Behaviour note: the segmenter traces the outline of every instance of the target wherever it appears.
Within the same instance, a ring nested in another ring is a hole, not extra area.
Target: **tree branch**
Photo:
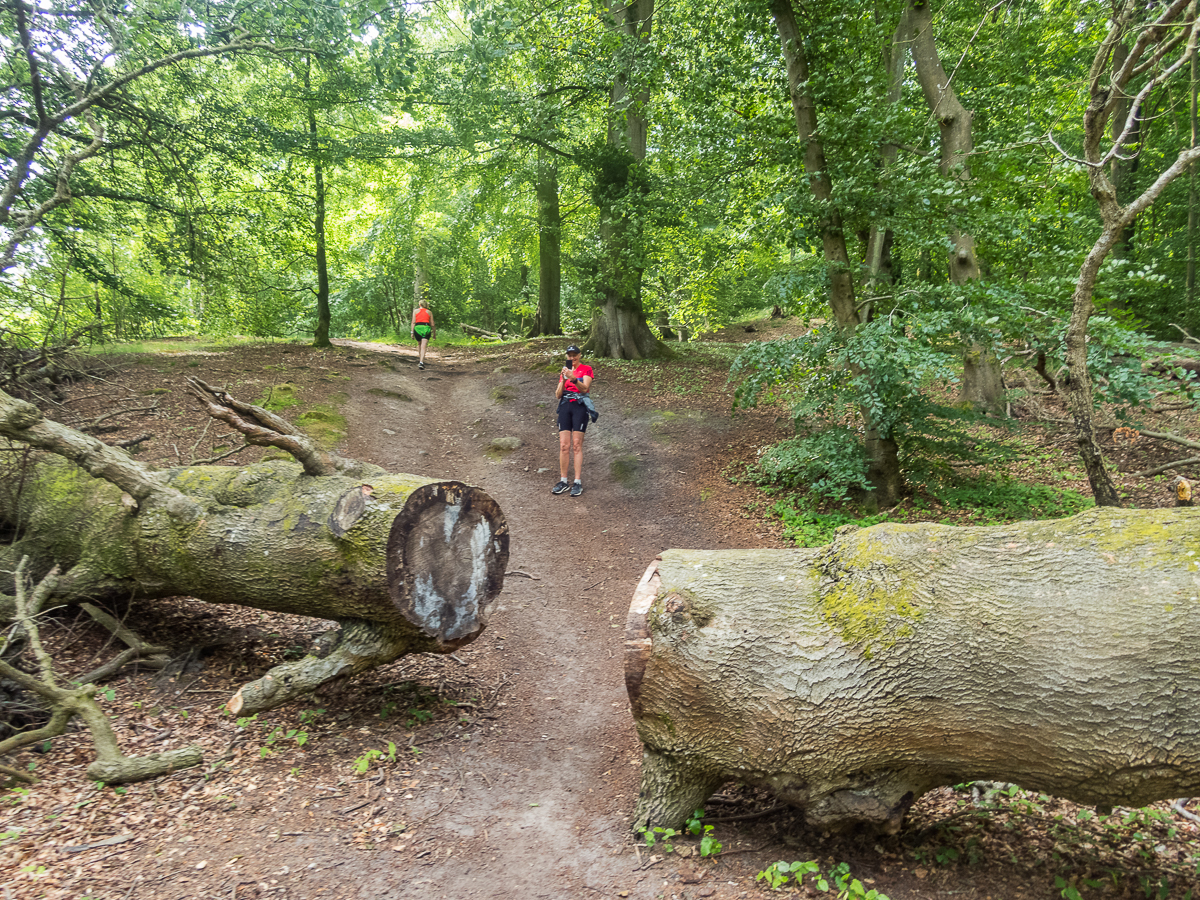
[[[160,482],[146,465],[133,461],[126,452],[109,446],[94,438],[47,419],[36,407],[0,391],[0,436],[65,457],[84,469],[89,475],[108,481],[124,490],[140,506],[147,503],[163,506],[172,516],[190,520],[199,514],[199,506],[179,491]]]
[[[247,443],[258,446],[272,446],[284,450],[301,463],[306,474],[314,476],[328,476],[340,470],[339,462],[335,456],[322,450],[305,434],[282,418],[267,410],[238,400],[228,393],[212,386],[197,378],[189,378],[187,383],[190,390],[204,405],[210,415],[225,422],[246,436]]]
[[[25,631],[38,664],[41,678],[35,677],[0,659],[0,674],[47,700],[52,706],[51,720],[42,728],[19,733],[0,743],[0,756],[62,734],[70,720],[77,715],[83,718],[92,736],[98,759],[87,769],[88,776],[107,783],[123,783],[152,777],[203,762],[200,748],[190,747],[139,757],[128,757],[121,753],[110,721],[94,699],[96,689],[93,684],[69,690],[58,686],[51,659],[42,645],[33,610],[40,598],[52,592],[58,571],[56,566],[30,593],[26,574],[27,558],[23,558],[17,569],[16,604],[17,622]]]

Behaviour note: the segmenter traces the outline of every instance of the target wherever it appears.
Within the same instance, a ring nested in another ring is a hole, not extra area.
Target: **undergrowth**
[[[1066,517],[1092,507],[1093,501],[1076,490],[1019,481],[1005,474],[961,476],[952,480],[930,480],[917,486],[915,494],[893,509],[874,515],[864,515],[849,505],[823,503],[811,493],[791,493],[777,499],[769,511],[783,522],[785,538],[800,547],[814,547],[829,543],[837,529],[847,525],[866,527],[886,521],[909,523],[933,521],[967,525],[994,525],[1017,521]]]

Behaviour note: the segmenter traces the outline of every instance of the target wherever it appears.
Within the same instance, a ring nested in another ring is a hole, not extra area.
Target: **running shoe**
[[[571,487],[570,496],[577,497],[581,495],[583,491],[583,486],[581,482],[575,481]]]
[[[419,362],[418,366],[419,370],[424,370],[425,366],[424,362]]]
[[[570,488],[570,484],[564,479],[559,481],[552,489],[552,494],[557,495],[564,493]]]

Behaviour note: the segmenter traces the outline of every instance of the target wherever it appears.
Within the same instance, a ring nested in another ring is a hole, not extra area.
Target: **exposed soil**
[[[0,827],[0,871],[7,897],[154,900],[193,898],[531,897],[741,898],[765,891],[754,875],[777,859],[848,863],[855,877],[894,900],[945,895],[967,898],[1058,897],[1067,885],[1085,895],[1138,896],[1146,883],[1181,898],[1188,885],[1180,869],[1195,852],[1195,825],[1166,811],[1140,831],[1092,832],[1076,806],[1028,796],[1025,807],[978,813],[968,792],[938,791],[921,800],[901,836],[822,836],[769,797],[731,785],[707,805],[724,851],[717,860],[700,860],[694,839],[679,840],[672,854],[636,846],[627,826],[638,787],[640,748],[629,714],[622,673],[623,626],[632,590],[649,562],[664,548],[780,547],[780,527],[757,512],[762,497],[725,477],[786,434],[787,418],[772,408],[731,417],[724,372],[695,365],[669,383],[596,369],[601,420],[587,432],[583,497],[550,496],[558,466],[552,389],[562,341],[432,353],[426,371],[417,371],[412,348],[346,342],[330,353],[286,344],[151,356],[115,358],[104,382],[79,384],[56,416],[70,422],[159,399],[152,419],[124,417],[108,441],[152,431],[139,456],[163,466],[221,454],[238,440],[204,418],[181,384],[193,374],[254,402],[285,381],[299,401],[288,416],[320,403],[338,408],[347,421],[341,452],[396,470],[481,485],[500,503],[512,531],[511,559],[501,603],[483,637],[452,656],[414,656],[324,691],[310,701],[239,723],[220,711],[236,687],[307,647],[328,623],[178,599],[140,604],[129,622],[143,638],[176,648],[177,663],[161,674],[129,668],[108,684],[107,701],[127,753],[196,743],[206,750],[205,766],[123,789],[97,789],[82,773],[92,756],[85,731],[57,738],[47,752],[19,754],[16,764],[36,767],[39,784],[8,793]],[[70,676],[113,654],[110,635],[86,617],[65,614],[45,628],[58,665]],[[734,340],[772,336],[794,326],[763,322],[758,334],[725,335]],[[228,458],[228,464],[251,462],[261,452],[250,448]],[[501,436],[522,441],[515,452],[491,448]]]

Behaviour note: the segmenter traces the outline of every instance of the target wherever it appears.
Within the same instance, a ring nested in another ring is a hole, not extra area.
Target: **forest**
[[[743,897],[753,890],[899,900],[938,890],[976,896],[1193,898],[1200,873],[1193,794],[1200,796],[1200,696],[1192,481],[1200,472],[1200,298],[1197,293],[1200,37],[1197,0],[874,0],[867,2],[632,0],[217,0],[207,3],[0,0],[0,451],[1,774],[15,825],[0,833],[7,889],[28,897],[502,896]],[[589,491],[564,514],[551,509],[550,383],[570,342],[596,367],[601,421],[588,435]],[[430,372],[414,368],[410,323],[420,300],[437,316]]]

